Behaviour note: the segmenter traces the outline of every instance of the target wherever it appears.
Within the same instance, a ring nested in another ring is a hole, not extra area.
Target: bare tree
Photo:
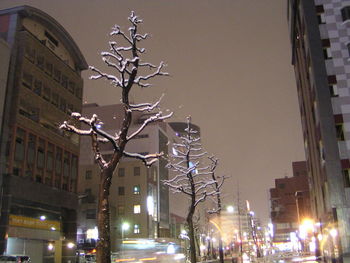
[[[218,159],[213,156],[209,156],[211,157],[208,157],[211,162],[210,169],[210,174],[212,179],[215,183],[212,186],[213,190],[217,193],[215,196],[211,197],[212,200],[215,204],[215,208],[211,210],[208,211],[209,214],[216,214],[218,219],[219,241],[219,253],[220,263],[224,263],[224,257],[222,239],[221,218],[222,203],[221,198],[221,188],[226,178],[227,177],[223,176],[221,177],[217,176],[215,172],[218,164]],[[218,182],[218,180],[219,179],[222,181]]]
[[[152,86],[147,81],[157,76],[165,76],[169,74],[162,71],[164,65],[163,61],[157,66],[141,60],[140,56],[146,49],[138,47],[138,43],[146,39],[149,34],[138,34],[139,25],[143,22],[132,12],[128,19],[131,25],[126,34],[118,25],[114,26],[110,35],[119,41],[109,41],[109,51],[101,52],[102,59],[109,69],[113,70],[117,74],[109,74],[91,66],[90,69],[96,74],[89,78],[93,80],[102,79],[109,80],[114,87],[121,88],[121,102],[124,108],[122,126],[115,129],[120,129],[117,134],[109,134],[100,128],[101,121],[96,114],[89,118],[81,116],[80,112],[71,114],[72,119],[63,123],[60,128],[66,131],[91,138],[92,148],[96,162],[99,166],[100,170],[100,180],[98,202],[98,213],[97,222],[99,234],[99,238],[97,246],[97,263],[107,263],[111,262],[110,253],[111,246],[110,241],[110,227],[109,196],[111,183],[114,171],[122,158],[125,157],[135,158],[141,160],[145,165],[150,166],[163,154],[161,153],[149,154],[145,155],[126,152],[125,148],[128,142],[137,136],[148,124],[169,118],[172,114],[163,115],[159,108],[160,100],[154,103],[143,103],[134,105],[129,103],[129,95],[132,87],[137,86],[144,88]],[[133,111],[154,113],[142,123],[138,129],[130,134],[129,130],[132,121]],[[100,151],[100,143],[108,143],[112,145],[114,150],[112,157],[108,161],[104,159]],[[81,123],[85,125],[86,128],[79,128]]]
[[[171,155],[172,160],[168,163],[167,167],[176,173],[174,177],[168,180],[164,180],[163,183],[171,189],[173,193],[181,193],[186,195],[190,198],[188,213],[186,219],[188,227],[190,242],[190,253],[191,263],[196,263],[196,251],[193,218],[196,208],[200,203],[205,201],[207,197],[217,195],[217,191],[212,189],[212,185],[216,183],[210,176],[209,166],[204,166],[201,162],[207,153],[203,151],[200,141],[200,137],[196,134],[199,133],[191,128],[191,118],[187,117],[187,127],[185,130],[185,134],[180,137],[180,143],[174,143],[173,145],[176,153]]]

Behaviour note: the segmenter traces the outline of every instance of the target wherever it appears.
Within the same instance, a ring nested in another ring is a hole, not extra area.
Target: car
[[[0,263],[30,263],[31,261],[29,256],[23,255],[1,255],[0,258]]]

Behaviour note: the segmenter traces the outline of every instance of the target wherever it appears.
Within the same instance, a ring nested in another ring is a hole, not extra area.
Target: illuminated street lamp
[[[229,207],[228,205],[226,209],[228,213],[233,213],[234,212],[234,208],[231,204]]]
[[[130,224],[126,222],[123,222],[121,228],[122,231],[121,232],[122,235],[121,236],[123,241],[124,237],[124,231],[126,231],[130,228]]]

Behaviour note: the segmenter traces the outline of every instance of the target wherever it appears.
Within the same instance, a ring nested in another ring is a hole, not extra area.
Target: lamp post
[[[124,231],[127,231],[129,229],[130,225],[129,223],[125,222],[123,222],[121,228],[122,231],[121,232],[122,241],[124,238]]]

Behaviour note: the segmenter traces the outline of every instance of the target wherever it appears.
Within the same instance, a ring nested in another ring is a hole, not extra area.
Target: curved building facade
[[[8,64],[8,71],[2,115],[0,141],[1,208],[0,227],[0,253],[29,255],[33,262],[74,262],[75,258],[74,246],[76,238],[77,182],[79,151],[79,137],[58,130],[59,124],[69,118],[71,112],[81,112],[83,84],[81,72],[87,68],[87,64],[81,52],[67,31],[54,19],[40,10],[26,5],[0,11],[0,38],[8,44],[10,55],[9,60],[5,61],[0,57],[1,65]]]

